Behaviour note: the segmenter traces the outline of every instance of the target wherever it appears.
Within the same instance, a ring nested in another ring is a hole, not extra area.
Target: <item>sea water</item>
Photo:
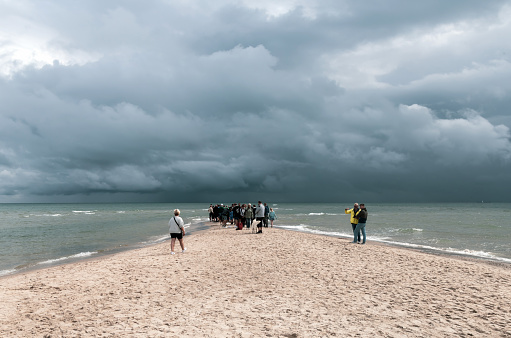
[[[198,229],[201,222],[207,220],[207,209],[204,205],[166,204],[147,204],[0,204],[0,276],[35,268],[70,262],[80,259],[108,254],[162,242],[168,239],[168,222],[175,208],[181,209],[187,228]]]
[[[365,204],[369,214],[366,229],[368,240],[376,241],[401,246],[420,249],[431,252],[462,255],[493,260],[502,262],[511,263],[511,203],[503,203],[398,204],[382,204]],[[344,237],[353,239],[352,227],[349,220],[350,216],[344,213],[344,208],[352,208],[353,204],[313,204],[293,205],[279,204],[274,206],[274,210],[280,216],[278,226],[288,229],[332,236]]]
[[[168,223],[173,209],[180,208],[188,233],[204,228],[204,223],[208,221],[207,204],[174,203],[170,204],[135,203],[131,204],[0,204],[0,276],[111,253],[168,241]],[[511,263],[511,203],[439,204],[366,204],[369,214],[366,229],[369,241],[376,241],[434,252],[464,255],[503,262]],[[278,228],[312,233],[349,239],[353,237],[349,217],[344,212],[344,208],[350,208],[353,204],[343,203],[319,204],[268,203],[275,211],[278,219],[273,223]],[[226,231],[235,231],[230,227]]]

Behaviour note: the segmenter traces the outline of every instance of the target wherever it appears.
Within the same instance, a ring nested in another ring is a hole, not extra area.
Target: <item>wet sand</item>
[[[511,337],[511,265],[440,256],[368,242],[364,245],[351,244],[347,239],[265,228],[263,234],[252,234],[247,230],[239,231],[214,226],[209,230],[185,237],[187,252],[170,256],[170,242],[95,259],[0,278],[0,337],[127,337],[263,337],[461,337]]]

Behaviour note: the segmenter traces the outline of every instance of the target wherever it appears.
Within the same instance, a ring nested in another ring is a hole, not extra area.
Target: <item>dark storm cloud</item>
[[[344,200],[403,201],[451,201],[510,200],[503,187],[508,185],[511,156],[509,105],[510,46],[507,37],[511,30],[509,1],[433,2],[414,4],[404,1],[379,2],[323,1],[296,1],[274,2],[184,2],[180,1],[55,3],[45,4],[29,1],[0,5],[2,32],[0,40],[0,201],[220,201],[261,198],[277,201],[337,201]]]

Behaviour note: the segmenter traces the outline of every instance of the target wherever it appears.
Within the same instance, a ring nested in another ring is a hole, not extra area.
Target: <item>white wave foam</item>
[[[203,217],[201,218],[196,218],[192,219],[192,222],[195,224],[199,224],[203,222],[209,222],[209,217]]]
[[[75,258],[82,258],[91,256],[95,254],[97,254],[97,252],[83,252],[81,253],[65,257],[57,258],[58,259],[53,259],[37,263],[39,265],[53,264],[54,263],[63,261]]]
[[[28,215],[23,216],[27,218],[30,217],[58,217],[63,215],[61,214],[32,214]]]
[[[287,229],[300,231],[304,231],[307,230],[306,225],[276,225],[275,227]]]
[[[81,214],[94,215],[95,213],[95,211],[73,211],[73,213]]]
[[[153,237],[147,241],[142,242],[139,244],[146,245],[157,244],[165,241],[169,239],[170,237],[170,235],[165,235],[167,236],[159,237]]]
[[[493,254],[488,252],[465,249],[441,248],[424,245],[409,243],[398,242],[390,240],[386,237],[380,237],[368,236],[368,240],[404,247],[414,248],[448,253],[468,256],[493,260],[502,262],[511,263],[511,259],[496,256]],[[337,236],[349,238],[353,238],[353,234],[323,231],[310,228],[307,225],[301,224],[299,225],[279,225],[274,227],[288,229],[294,231],[313,233],[315,234],[331,236]],[[412,229],[416,231],[422,231],[422,229]]]
[[[350,234],[339,232],[331,232],[314,229],[311,228],[307,225],[301,224],[299,225],[277,225],[274,227],[288,229],[294,231],[305,232],[322,235],[331,236],[337,236],[349,238],[354,236]]]
[[[511,263],[511,259],[499,257],[493,254],[488,252],[465,249],[444,248],[440,247],[434,247],[426,245],[399,242],[387,240],[376,240],[383,243],[401,246],[434,251],[461,255],[466,256],[470,256],[478,258],[482,258]],[[375,240],[373,237],[371,240]]]
[[[325,215],[325,213],[310,213],[307,215],[312,216],[318,216]]]
[[[0,277],[2,276],[6,276],[15,272],[17,271],[15,269],[11,269],[9,270],[0,270]]]

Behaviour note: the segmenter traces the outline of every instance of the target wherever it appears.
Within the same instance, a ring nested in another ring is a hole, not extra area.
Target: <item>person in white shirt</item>
[[[174,216],[169,221],[169,231],[171,238],[171,254],[173,255],[175,254],[174,250],[176,238],[178,239],[183,253],[187,250],[184,245],[183,237],[185,234],[184,222],[180,216],[180,210],[175,208],[174,212]]]
[[[257,221],[259,221],[259,223],[257,223],[258,230],[257,233],[262,233],[262,228],[263,226],[265,209],[264,206],[261,201],[258,201],[258,205],[256,208],[255,216]]]

